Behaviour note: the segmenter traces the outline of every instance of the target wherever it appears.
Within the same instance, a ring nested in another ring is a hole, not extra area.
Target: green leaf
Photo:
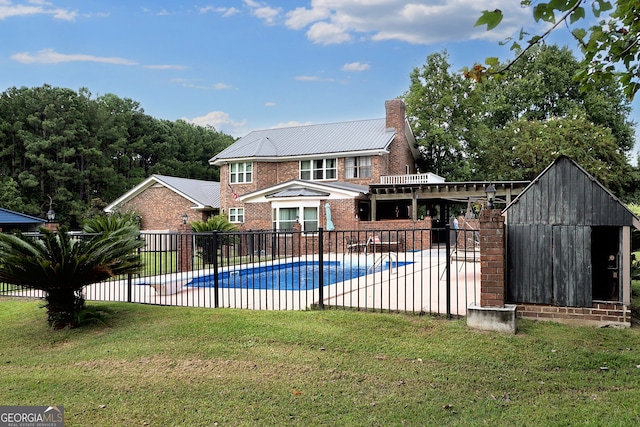
[[[609,1],[603,0],[596,0],[592,3],[592,7],[593,13],[595,17],[599,17],[601,13],[612,9],[612,5]]]
[[[586,30],[585,30],[581,28],[577,28],[579,29],[575,29],[571,32],[575,38],[582,40],[587,34]]]
[[[483,11],[481,17],[476,21],[475,26],[487,25],[487,31],[491,30],[497,26],[502,21],[503,17],[502,11],[498,9],[493,10],[495,11],[486,11],[488,10]]]
[[[570,18],[570,23],[572,24],[581,19],[585,19],[585,9],[582,7],[577,7],[579,8],[575,9],[573,13],[571,13]]]
[[[488,57],[485,59],[485,63],[491,67],[497,67],[499,64],[499,58],[497,57]]]
[[[536,22],[538,22],[541,20],[552,23],[555,22],[555,18],[554,9],[550,7],[547,3],[541,3],[534,7],[533,12],[533,16]]]
[[[521,50],[521,45],[519,43],[515,42],[514,42],[511,47],[510,50],[512,51],[516,50],[517,51]]]

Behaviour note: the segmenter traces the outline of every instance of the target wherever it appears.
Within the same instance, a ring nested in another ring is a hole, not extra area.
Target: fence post
[[[446,249],[445,261],[446,287],[446,314],[448,319],[451,319],[451,258],[450,225],[445,225],[446,235],[446,241],[445,245]]]
[[[132,302],[132,273],[129,273],[127,277],[127,302]]]
[[[214,251],[213,264],[214,286],[214,307],[217,308],[219,307],[219,281],[218,272],[219,268],[218,263],[218,231],[212,231],[212,246]]]
[[[318,280],[319,288],[319,307],[321,310],[324,309],[324,262],[324,258],[323,251],[324,253],[323,234],[323,228],[319,226],[318,231],[318,244],[319,256],[318,260],[319,264],[319,276]]]

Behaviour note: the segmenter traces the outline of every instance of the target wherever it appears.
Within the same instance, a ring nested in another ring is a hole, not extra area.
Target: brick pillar
[[[190,224],[182,224],[179,231],[179,271],[185,272],[193,270],[193,236],[191,230]]]
[[[481,281],[480,307],[504,307],[505,297],[505,261],[504,218],[501,214],[501,209],[483,209],[479,219],[480,239]]]
[[[55,222],[45,222],[42,227],[50,231],[57,231],[58,227],[59,227],[59,223]]]
[[[293,244],[292,253],[292,257],[297,257],[301,256],[301,236],[302,224],[298,222],[293,224],[293,237],[292,246]]]

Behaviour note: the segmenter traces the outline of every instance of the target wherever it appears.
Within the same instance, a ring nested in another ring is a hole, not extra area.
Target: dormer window
[[[231,184],[238,183],[248,183],[252,182],[252,162],[245,162],[243,163],[231,163],[229,166],[230,174],[229,181]]]
[[[345,176],[347,179],[360,178],[371,178],[371,156],[363,156],[361,157],[349,157],[345,159]]]
[[[330,158],[328,159],[324,159],[306,160],[300,161],[300,179],[307,180],[333,180],[337,179],[337,158]]]

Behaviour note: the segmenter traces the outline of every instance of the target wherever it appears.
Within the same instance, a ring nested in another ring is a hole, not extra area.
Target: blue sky
[[[413,68],[422,66],[430,53],[447,50],[455,70],[481,62],[488,56],[510,59],[509,49],[497,43],[531,22],[530,11],[519,8],[519,0],[308,0],[304,1],[256,0],[190,1],[148,0],[0,0],[0,91],[15,86],[37,87],[44,84],[75,89],[86,87],[96,96],[111,93],[138,101],[147,114],[158,118],[172,120],[182,119],[202,125],[210,125],[237,138],[252,130],[292,124],[320,123],[384,117],[384,101],[401,95],[408,90],[410,73]],[[498,8],[506,14],[505,20],[496,30],[489,32],[472,26],[482,11]],[[561,31],[554,39],[573,48],[575,44]],[[633,120],[639,121],[637,100],[634,104]]]

